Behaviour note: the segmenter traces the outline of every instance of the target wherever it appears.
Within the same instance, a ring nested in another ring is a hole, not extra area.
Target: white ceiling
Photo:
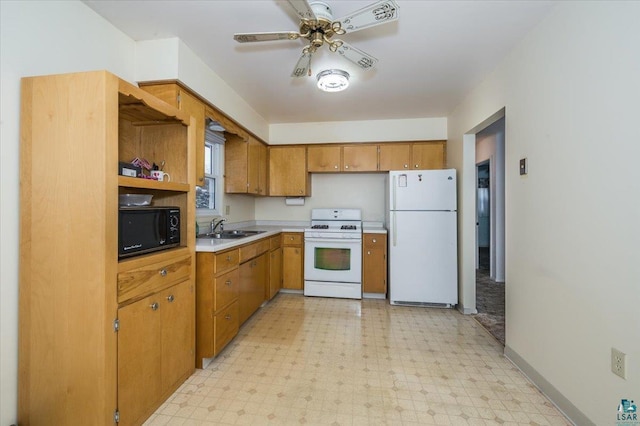
[[[437,117],[446,117],[468,92],[480,83],[508,53],[552,8],[554,1],[444,1],[398,0],[399,20],[338,37],[380,60],[374,70],[364,71],[325,48],[314,55],[312,63],[313,77],[291,78],[291,73],[307,40],[281,41],[241,44],[232,40],[235,32],[297,31],[299,21],[287,2],[274,0],[192,0],[174,1],[84,0],[86,4],[136,41],[178,37],[218,75],[223,79],[269,123],[305,122]],[[351,74],[351,85],[346,91],[337,93],[322,93],[315,87],[315,73],[328,68],[342,68]],[[335,20],[374,1],[324,0],[331,6]]]

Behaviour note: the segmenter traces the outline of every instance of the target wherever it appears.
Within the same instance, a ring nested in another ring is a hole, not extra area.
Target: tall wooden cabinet
[[[195,127],[191,117],[109,73],[102,71],[27,78],[22,79],[21,132],[21,192],[18,420],[20,424],[112,425],[118,417],[121,424],[140,424],[194,371],[195,177]],[[179,247],[118,261],[118,195],[124,193],[152,193],[154,206],[178,206],[181,211],[181,242]],[[165,171],[171,174],[172,182],[160,182],[118,175],[118,161],[130,161],[137,156],[155,162],[165,161]]]

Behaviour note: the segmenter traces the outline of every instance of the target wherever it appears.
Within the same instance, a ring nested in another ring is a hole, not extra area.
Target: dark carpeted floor
[[[476,305],[478,313],[473,317],[498,340],[504,345],[505,343],[505,283],[497,283],[489,277],[489,270],[479,269],[476,272]]]

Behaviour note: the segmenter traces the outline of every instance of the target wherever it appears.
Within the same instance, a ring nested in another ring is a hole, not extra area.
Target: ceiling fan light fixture
[[[349,73],[343,70],[337,69],[331,69],[322,71],[317,74],[317,85],[320,90],[327,92],[338,92],[344,90],[348,87],[349,83]]]

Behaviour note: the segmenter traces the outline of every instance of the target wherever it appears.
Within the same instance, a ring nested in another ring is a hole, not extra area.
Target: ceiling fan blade
[[[290,77],[304,77],[308,75],[311,67],[311,62],[312,52],[303,52],[302,56],[299,59]]]
[[[238,33],[234,34],[234,40],[241,43],[252,42],[272,41],[283,40],[294,40],[299,38],[300,34],[294,31],[287,32],[265,32],[243,33]]]
[[[346,59],[354,63],[359,66],[363,69],[366,70],[370,69],[374,67],[378,61],[376,58],[348,44],[348,43],[343,42],[335,51]]]
[[[315,14],[307,1],[308,0],[288,0],[288,2],[292,7],[300,18],[300,19],[313,20],[317,19]]]
[[[398,19],[399,7],[394,0],[380,0],[350,14],[338,20],[342,29],[349,33],[396,20]]]

